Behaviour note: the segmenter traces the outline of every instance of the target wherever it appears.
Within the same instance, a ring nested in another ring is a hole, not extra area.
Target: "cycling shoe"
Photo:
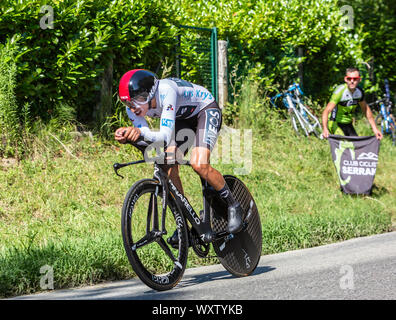
[[[227,231],[234,234],[239,232],[242,230],[243,226],[242,214],[243,212],[242,208],[238,202],[228,207],[228,224]]]
[[[178,249],[179,242],[178,231],[177,229],[176,229],[171,237],[168,238],[167,241],[168,244],[171,245],[172,248],[177,249]],[[192,241],[190,231],[188,233],[188,237],[189,247],[193,246],[192,245]]]

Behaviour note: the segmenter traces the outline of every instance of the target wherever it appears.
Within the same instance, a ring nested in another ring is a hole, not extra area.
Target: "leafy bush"
[[[247,78],[258,83],[259,93],[271,95],[297,79],[299,67],[303,62],[304,74],[303,90],[321,105],[328,99],[333,87],[342,80],[345,68],[352,65],[363,67],[373,56],[379,81],[386,77],[394,81],[395,62],[394,55],[395,6],[391,0],[369,1],[359,0],[353,4],[356,16],[354,30],[348,30],[340,26],[342,15],[339,8],[347,2],[342,0],[298,1],[255,0],[203,1],[169,0],[165,6],[161,1],[87,0],[31,0],[9,1],[0,3],[0,43],[4,44],[12,38],[18,40],[18,54],[14,56],[16,71],[15,85],[16,105],[23,106],[16,119],[21,123],[33,122],[38,116],[46,122],[55,117],[60,106],[69,106],[74,110],[70,115],[86,124],[94,120],[108,135],[113,126],[126,120],[119,116],[124,112],[117,104],[116,88],[118,80],[126,70],[138,67],[150,69],[160,74],[166,69],[174,70],[170,62],[174,61],[176,40],[179,24],[208,28],[218,27],[219,39],[229,40],[229,69],[234,80]],[[181,41],[183,59],[188,64],[185,76],[187,80],[202,82],[202,76],[198,70],[204,58],[189,44],[188,37]],[[54,15],[53,28],[42,29],[41,23],[47,14],[41,10],[43,4],[52,6]],[[242,81],[237,80],[231,85],[231,105],[235,105],[232,98],[243,94]],[[101,91],[105,74],[109,74],[112,81],[107,97],[103,98]],[[379,87],[365,77],[364,88],[371,93]],[[103,127],[103,115],[111,117]],[[231,114],[237,112],[235,108],[224,113]],[[298,56],[299,47],[304,52],[302,57]]]
[[[299,63],[304,62],[304,87],[308,93],[325,100],[330,92],[329,88],[349,65],[363,62],[362,40],[366,34],[360,32],[356,33],[340,27],[340,21],[342,14],[339,10],[341,4],[336,0],[308,1],[290,0],[286,1],[266,0],[251,1],[245,0],[235,0],[224,2],[209,0],[204,2],[178,1],[174,0],[180,4],[178,8],[181,23],[197,26],[212,27],[217,26],[220,39],[229,39],[229,63],[231,68],[236,65],[241,66],[238,70],[238,75],[247,75],[249,71],[244,66],[248,63],[255,69],[256,79],[265,87],[276,85],[283,88],[297,79]],[[299,47],[303,48],[304,57],[298,57],[297,51]]]
[[[102,0],[97,1],[81,0],[70,0],[58,1],[50,0],[45,3],[53,8],[54,15],[53,28],[41,29],[40,22],[46,15],[40,12],[43,1],[35,0],[23,0],[16,2],[5,2],[0,5],[0,43],[5,41],[7,35],[20,35],[20,55],[16,60],[18,74],[17,98],[20,103],[31,102],[34,110],[33,116],[39,116],[48,120],[59,101],[75,107],[77,119],[86,122],[92,120],[92,113],[99,103],[102,76],[105,69],[112,65],[113,73],[113,87],[124,72],[132,68],[141,67],[158,70],[164,57],[170,55],[173,48],[176,29],[167,19],[169,15],[168,11],[156,1],[116,1]]]
[[[19,110],[15,95],[16,83],[16,78],[17,68],[14,59],[16,52],[16,46],[15,39],[12,41],[7,41],[4,46],[0,44],[0,156],[4,155],[9,156],[14,156],[18,153],[16,149],[21,139],[21,129],[19,121],[20,110]]]

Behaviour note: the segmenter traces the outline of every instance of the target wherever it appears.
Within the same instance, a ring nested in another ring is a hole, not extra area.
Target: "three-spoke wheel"
[[[188,254],[188,241],[187,226],[184,217],[173,199],[169,196],[165,217],[162,213],[162,189],[156,180],[148,179],[137,181],[130,189],[125,199],[122,210],[122,231],[124,246],[130,263],[133,269],[141,280],[147,285],[152,288],[159,291],[171,289],[179,282],[183,275],[186,267]],[[179,242],[177,250],[167,244],[166,240],[176,229],[178,230]]]

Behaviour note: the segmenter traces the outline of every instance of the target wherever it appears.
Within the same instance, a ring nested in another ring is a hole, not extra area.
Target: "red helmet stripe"
[[[143,69],[133,69],[135,70],[131,70],[125,73],[122,77],[119,84],[119,96],[121,100],[130,100],[129,85],[130,80],[135,73],[136,72]]]

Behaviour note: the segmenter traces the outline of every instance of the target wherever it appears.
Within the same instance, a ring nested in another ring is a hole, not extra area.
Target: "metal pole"
[[[212,92],[217,102],[218,100],[217,79],[217,56],[218,52],[217,47],[217,28],[213,26],[212,30],[211,39],[211,46],[212,68]]]
[[[298,66],[298,75],[300,82],[300,86],[303,87],[303,64],[301,61]],[[298,49],[298,57],[301,58],[304,56],[304,48],[301,46],[299,46]]]
[[[177,41],[176,46],[176,78],[181,78],[181,59],[180,55],[181,49],[181,37],[179,33],[176,38]]]
[[[227,41],[223,40],[218,40],[218,102],[221,109],[225,107],[227,103],[228,99],[228,88],[227,77],[228,73],[227,58]]]

